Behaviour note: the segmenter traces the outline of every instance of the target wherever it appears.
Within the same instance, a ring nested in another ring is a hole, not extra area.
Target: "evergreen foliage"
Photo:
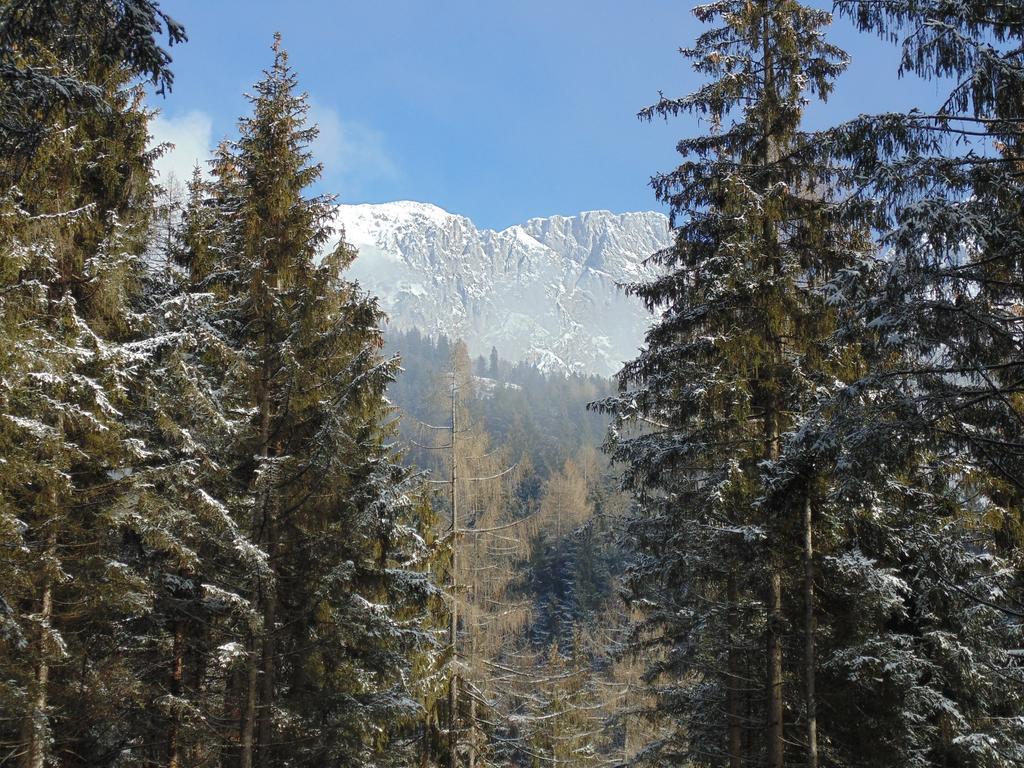
[[[303,195],[321,171],[306,151],[317,130],[304,124],[308,108],[278,40],[273,64],[252,95],[253,115],[240,121],[240,137],[219,152],[209,200],[196,200],[182,219],[188,246],[182,253],[194,283],[227,286],[213,326],[225,328],[226,341],[245,371],[241,401],[233,410],[246,415],[229,450],[239,525],[263,554],[265,567],[250,574],[247,598],[259,615],[238,642],[245,648],[241,681],[227,693],[240,715],[239,751],[242,764],[271,765],[369,764],[385,757],[389,741],[381,736],[411,720],[415,710],[407,689],[410,656],[422,639],[404,623],[414,618],[429,593],[425,580],[410,570],[422,556],[410,475],[396,463],[384,390],[395,374],[396,362],[381,358],[380,313],[375,300],[340,276],[355,255],[343,240],[332,253],[319,257],[330,236],[331,199]]]
[[[890,514],[874,515],[864,554],[888,565],[914,597],[864,640],[875,646],[892,631],[892,653],[903,660],[902,693],[875,695],[889,707],[879,721],[906,723],[888,734],[877,764],[888,765],[892,753],[903,754],[905,764],[1011,765],[1021,760],[1021,664],[1009,653],[1021,645],[1019,445],[1022,283],[1019,147],[1024,63],[1020,46],[1024,12],[1018,4],[930,2],[836,3],[860,27],[902,44],[901,71],[951,84],[940,104],[901,114],[866,115],[829,131],[825,139],[861,187],[849,206],[879,233],[880,258],[868,261],[839,288],[856,311],[856,333],[868,343],[871,369],[841,406],[841,436],[849,448],[844,483],[851,496],[877,509],[879,502],[895,507]],[[902,544],[896,551],[878,533]]]
[[[835,11],[902,50],[901,69],[949,91],[937,104],[902,113],[871,114],[816,132],[802,125],[810,102],[827,100],[848,58],[826,39],[831,14],[797,0],[715,0],[694,10],[709,27],[684,54],[707,81],[688,97],[661,97],[640,118],[699,117],[707,132],[680,140],[681,165],[651,181],[673,218],[675,244],[650,258],[658,276],[629,288],[655,315],[645,346],[614,383],[590,376],[557,377],[412,330],[384,337],[379,303],[345,275],[357,252],[332,230],[334,197],[311,193],[322,173],[310,150],[318,134],[279,37],[234,138],[224,140],[184,189],[155,185],[144,86],[166,96],[173,82],[170,51],[186,33],[154,0],[0,1],[0,764],[29,768],[310,768],[322,766],[605,766],[614,765],[1010,768],[1024,763],[1024,455],[1020,437],[1024,420],[1024,4],[994,0],[835,0]]]
[[[161,94],[168,92],[173,82],[170,53],[159,44],[159,37],[166,31],[169,46],[186,41],[185,30],[152,0],[88,0],[82,3],[65,0],[9,0],[0,5],[0,146],[6,159],[2,184],[22,186],[33,157],[63,120],[72,122],[91,113],[106,112],[110,117],[118,112],[102,74],[124,68],[130,75],[148,78]]]
[[[633,288],[660,317],[643,352],[620,375],[622,394],[600,405],[616,416],[610,443],[641,506],[629,530],[637,551],[627,582],[642,615],[632,647],[648,655],[648,676],[658,695],[652,715],[669,729],[647,756],[699,765],[785,764],[802,757],[802,765],[1010,765],[1019,759],[1020,667],[1007,652],[1019,644],[1019,624],[1013,620],[1014,548],[1006,545],[1016,511],[1005,481],[1017,449],[1000,437],[1018,430],[1020,411],[1012,380],[1015,350],[1016,203],[1000,204],[1017,186],[1001,140],[995,161],[948,151],[947,135],[1017,135],[1015,105],[981,116],[1004,93],[1013,101],[1020,70],[1011,10],[955,3],[838,3],[866,29],[906,35],[904,66],[922,75],[963,77],[939,113],[864,117],[820,135],[801,132],[798,122],[807,97],[826,97],[846,58],[822,38],[828,15],[792,2],[714,3],[695,9],[699,19],[722,22],[684,52],[712,81],[682,100],[664,99],[640,116],[707,115],[711,133],[678,143],[686,162],[651,182],[679,224],[675,246],[651,258],[666,269],[663,277]]]
[[[125,734],[120,725],[125,714],[146,706],[122,650],[138,641],[131,624],[147,612],[150,594],[144,579],[125,562],[133,542],[144,540],[160,523],[141,510],[130,510],[140,483],[132,469],[150,459],[129,423],[138,357],[136,344],[146,330],[138,308],[151,197],[145,111],[140,90],[129,85],[132,73],[122,65],[91,64],[107,110],[58,114],[45,139],[29,151],[15,151],[5,157],[4,165],[21,183],[5,190],[0,327],[2,405],[0,493],[8,573],[3,592],[8,629],[4,637],[5,694],[2,698],[5,742],[13,745],[10,754],[26,766],[42,766],[49,755],[60,755],[70,765],[103,765]],[[50,710],[69,713],[55,729]]]
[[[646,350],[620,374],[623,394],[600,405],[617,417],[613,455],[627,463],[626,483],[637,492],[642,511],[629,530],[640,555],[628,576],[633,595],[646,608],[643,628],[664,651],[648,674],[669,678],[658,704],[678,730],[657,748],[661,753],[712,765],[739,765],[750,760],[781,767],[784,760],[788,684],[783,653],[791,634],[784,607],[800,559],[799,508],[817,501],[813,475],[805,470],[796,494],[770,494],[770,475],[781,454],[785,435],[799,428],[798,416],[856,364],[848,348],[828,343],[836,319],[823,288],[830,278],[851,266],[870,244],[861,232],[838,219],[830,195],[828,169],[800,162],[812,139],[799,126],[808,95],[826,99],[847,57],[822,37],[829,15],[794,2],[717,2],[696,9],[699,20],[721,24],[702,34],[686,54],[711,81],[686,98],[661,100],[640,116],[706,115],[713,132],[678,143],[685,160],[675,171],[654,177],[652,184],[679,224],[674,246],[652,258],[665,269],[664,276],[633,288],[651,310],[664,310],[659,323],[648,333]],[[623,432],[632,422],[642,428],[633,434]]]
[[[66,124],[7,160],[4,169],[24,181],[5,194],[0,317],[2,357],[0,511],[3,533],[2,758],[24,766],[366,765],[404,762],[418,707],[411,696],[414,659],[430,651],[432,637],[421,629],[430,587],[425,575],[424,509],[412,475],[397,462],[392,411],[383,394],[398,365],[382,356],[377,302],[341,275],[355,254],[343,241],[325,257],[332,200],[303,194],[320,173],[305,148],[315,135],[284,53],[275,43],[275,61],[253,96],[253,117],[241,120],[240,137],[217,150],[212,183],[195,174],[180,220],[156,246],[151,222],[157,204],[141,92],[129,83],[134,73],[170,83],[166,54],[143,51],[134,23],[152,30],[161,17],[179,40],[181,30],[152,6],[153,17],[116,5],[131,17],[118,40],[132,50],[123,63],[105,64],[115,43],[96,40],[87,100],[43,117]],[[23,34],[40,21],[14,14]],[[98,10],[95,20],[105,31],[110,20]]]

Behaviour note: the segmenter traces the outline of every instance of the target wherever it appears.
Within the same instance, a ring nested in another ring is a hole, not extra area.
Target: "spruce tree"
[[[71,764],[103,765],[118,742],[120,714],[140,702],[126,667],[124,624],[147,610],[147,589],[123,559],[127,542],[143,535],[148,522],[124,511],[135,484],[131,468],[146,458],[123,418],[129,408],[135,358],[130,345],[142,330],[135,303],[139,295],[151,196],[147,122],[140,89],[129,85],[133,71],[93,61],[91,87],[106,106],[89,111],[54,111],[44,137],[29,152],[5,157],[6,177],[20,180],[4,194],[10,228],[4,234],[3,349],[3,450],[6,471],[0,485],[3,506],[21,540],[19,575],[5,584],[5,600],[25,621],[25,632],[3,653],[10,680],[22,686],[4,723],[21,722],[20,735],[8,739],[22,764],[35,767],[62,753]],[[53,712],[62,719],[59,731],[50,727]],[[29,49],[38,41],[21,41]]]
[[[0,147],[6,159],[0,181],[4,186],[23,184],[32,167],[32,160],[62,122],[73,122],[84,115],[118,111],[99,75],[123,66],[130,74],[148,79],[160,93],[168,92],[173,82],[170,53],[159,43],[159,37],[166,32],[169,46],[186,41],[185,29],[151,0],[11,0],[0,7]]]
[[[1019,145],[1024,67],[1020,47],[1022,12],[1016,3],[839,2],[836,7],[864,29],[903,43],[901,70],[929,79],[951,78],[952,88],[940,105],[900,114],[865,115],[826,133],[822,143],[845,158],[858,190],[847,206],[880,233],[880,258],[865,261],[837,284],[839,299],[856,312],[844,332],[860,340],[870,370],[837,400],[828,440],[841,454],[835,500],[853,512],[849,525],[858,549],[826,564],[836,577],[837,610],[874,592],[876,608],[835,626],[830,637],[841,645],[827,662],[834,685],[857,684],[846,700],[873,723],[870,736],[843,725],[847,710],[839,708],[837,754],[844,764],[1010,765],[1020,760],[1021,667],[1009,652],[1021,646],[1020,605],[1019,381],[1020,363],[1020,181],[1013,148]]]
[[[134,439],[146,446],[146,461],[132,469],[136,489],[131,499],[131,513],[149,520],[145,540],[133,546],[131,564],[149,584],[152,609],[132,625],[138,636],[138,675],[147,681],[149,706],[134,712],[128,726],[142,737],[139,761],[175,767],[220,765],[230,733],[223,725],[224,705],[245,629],[259,619],[249,596],[254,579],[268,575],[265,553],[248,538],[237,513],[245,492],[233,473],[238,441],[245,432],[249,366],[234,346],[222,308],[231,291],[223,276],[214,272],[211,253],[223,246],[223,232],[218,233],[213,192],[197,170],[189,186],[189,196],[168,242],[162,236],[152,247],[142,306],[147,321],[144,336],[129,347],[135,356],[130,422]]]
[[[849,374],[853,359],[847,347],[830,343],[836,320],[825,289],[830,278],[853,265],[870,245],[861,228],[845,223],[834,200],[836,177],[828,162],[807,158],[815,138],[800,127],[808,98],[826,99],[847,57],[823,38],[830,15],[789,0],[721,1],[694,10],[701,22],[720,22],[683,53],[711,80],[688,97],[662,100],[640,114],[645,118],[692,114],[708,120],[709,133],[679,141],[684,164],[651,180],[659,199],[670,206],[677,229],[675,245],[651,257],[663,276],[631,288],[661,319],[647,335],[646,349],[619,374],[622,394],[601,404],[617,417],[612,432],[613,456],[626,463],[625,483],[636,495],[640,506],[627,531],[637,555],[627,579],[632,599],[644,615],[637,637],[652,658],[647,675],[659,683],[656,710],[673,728],[648,755],[706,765],[785,764],[788,742],[802,741],[812,763],[813,688],[797,684],[793,603],[803,602],[810,585],[804,564],[806,507],[813,506],[818,517],[821,491],[815,484],[816,467],[805,467],[788,494],[772,493],[787,436],[799,428],[801,413],[814,405],[820,389]]]
[[[876,386],[891,393],[908,388],[918,389],[918,432],[962,460],[969,455],[968,474],[992,502],[988,509],[995,546],[1003,556],[1016,557],[1022,541],[1021,451],[1017,437],[1021,423],[1021,305],[1024,300],[1021,258],[1024,229],[1020,174],[1021,138],[1024,127],[1024,55],[1021,51],[1024,11],[1018,3],[891,0],[879,3],[842,0],[836,6],[862,29],[902,45],[900,73],[950,84],[939,104],[921,105],[907,113],[866,115],[834,129],[831,138],[837,149],[847,155],[863,185],[886,256],[866,274],[871,286],[860,289],[861,315],[878,333],[883,361],[875,377]],[[1005,607],[1018,612],[1024,605],[1019,590]]]
[[[235,290],[224,306],[224,326],[233,328],[232,342],[248,365],[248,410],[251,416],[236,446],[236,471],[247,489],[239,512],[245,528],[267,557],[268,573],[256,578],[251,596],[261,619],[245,640],[245,669],[233,694],[239,716],[240,765],[274,766],[287,755],[295,765],[372,764],[388,752],[387,734],[415,714],[406,688],[411,655],[421,641],[416,631],[401,628],[428,593],[423,577],[395,566],[415,556],[416,507],[411,500],[408,474],[398,466],[389,442],[391,430],[384,390],[397,371],[397,361],[381,358],[380,313],[375,300],[340,275],[355,256],[343,240],[324,257],[333,211],[330,197],[306,197],[305,190],[321,173],[306,149],[317,130],[306,124],[308,106],[277,39],[274,63],[254,89],[252,116],[240,120],[240,137],[220,150],[214,194],[226,224],[223,262],[213,271],[222,273]]]

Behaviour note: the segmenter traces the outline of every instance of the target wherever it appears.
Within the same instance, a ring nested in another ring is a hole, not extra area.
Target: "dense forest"
[[[601,765],[622,762],[630,735],[640,727],[636,718],[617,708],[628,696],[640,669],[622,654],[629,618],[615,584],[625,556],[617,541],[629,502],[599,448],[607,420],[585,410],[588,403],[613,391],[612,382],[591,376],[547,377],[530,365],[505,363],[493,349],[488,358],[471,359],[465,343],[424,337],[415,331],[389,335],[387,346],[400,354],[405,369],[388,391],[398,410],[406,463],[424,472],[432,491],[432,509],[441,521],[440,571],[456,609],[457,624],[448,628],[448,639],[458,663],[459,701],[447,700],[447,712],[460,712],[459,736],[468,765],[536,765],[553,760],[579,765]],[[448,724],[434,714],[426,736],[434,755],[444,752],[435,745]],[[451,696],[450,678],[444,674],[438,697]]]
[[[698,117],[677,146],[682,164],[652,177],[655,198],[671,212],[674,245],[648,258],[657,276],[625,288],[651,310],[652,329],[616,379],[549,375],[497,354],[474,357],[462,341],[389,330],[377,300],[345,275],[358,253],[331,229],[334,198],[312,192],[321,174],[309,104],[278,35],[235,128],[184,187],[156,181],[146,93],[172,98],[172,58],[188,35],[156,0],[0,0],[0,764],[28,768],[246,768],[346,766],[618,766],[900,768],[1014,768],[1024,761],[1024,4],[1008,0],[835,0],[831,12],[792,0],[716,0],[693,10],[707,30],[681,52],[704,80],[692,95],[660,98],[640,119]],[[833,13],[901,52],[901,72],[921,78],[938,97],[904,113],[873,113],[811,131],[804,112],[827,99],[850,60],[830,39]]]

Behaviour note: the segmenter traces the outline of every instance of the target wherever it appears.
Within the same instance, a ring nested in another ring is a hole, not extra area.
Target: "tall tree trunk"
[[[728,619],[728,642],[727,671],[728,677],[726,693],[727,697],[727,721],[729,764],[730,768],[742,768],[744,762],[742,721],[740,710],[740,683],[741,679],[739,671],[740,659],[737,647],[739,627],[738,606],[738,591],[735,573],[730,572],[727,583]]]
[[[782,584],[782,557],[778,541],[779,535],[769,538],[767,557],[768,566],[766,647],[767,663],[767,710],[766,714],[767,736],[767,760],[770,768],[783,768],[785,761],[784,725],[783,648],[782,635],[784,628]],[[779,453],[779,437],[778,414],[780,410],[778,404],[773,402],[769,409],[768,421],[768,459],[777,461]],[[781,359],[781,350],[777,350],[777,359]]]
[[[275,632],[277,593],[276,579],[272,576],[260,585],[260,604],[262,616],[262,641],[261,646],[259,699],[256,713],[255,756],[257,768],[270,768],[275,686]],[[269,471],[269,458],[281,454],[279,446],[271,446],[272,400],[271,396],[273,343],[266,336],[263,342],[261,376],[257,393],[257,402],[260,416],[259,447],[261,471]],[[269,570],[274,574],[277,540],[275,494],[276,478],[272,473],[262,489],[262,510],[259,541],[265,546]],[[279,290],[279,278],[275,277],[274,291]],[[269,317],[265,322],[268,329],[273,327]]]
[[[276,653],[276,636],[275,632],[277,593],[276,584],[265,590],[263,612],[263,642],[262,646],[260,700],[258,711],[257,745],[256,756],[258,768],[272,768],[271,757],[273,738],[273,712],[275,695]],[[267,551],[269,560],[272,564],[276,556],[276,531],[271,520],[269,526]]]
[[[784,737],[783,645],[782,638],[784,620],[782,610],[782,579],[781,556],[776,545],[771,545],[768,554],[769,569],[767,604],[768,608],[767,623],[767,726],[768,733],[767,754],[769,768],[784,768]],[[774,460],[778,459],[778,430],[774,409],[770,421],[769,459]]]
[[[221,721],[226,724],[237,721],[239,727],[237,732],[239,748],[241,743],[242,721],[242,709],[241,702],[243,686],[241,671],[234,665],[224,680],[221,705]],[[241,762],[241,756],[240,749],[234,745],[234,738],[214,739],[218,743],[213,752],[220,757],[214,760],[214,764],[226,768],[240,768]]]
[[[431,760],[430,740],[431,736],[430,729],[430,714],[429,710],[425,709],[421,729],[420,762],[420,768],[429,768]]]
[[[467,768],[476,768],[477,751],[476,698],[474,691],[469,691],[468,738]],[[469,656],[467,662],[467,668],[472,671],[475,667],[476,641],[475,631],[476,623],[466,628],[469,636]],[[473,598],[475,604],[475,592]]]
[[[178,619],[175,625],[172,654],[172,670],[170,684],[170,694],[176,698],[181,695],[183,688],[185,661],[186,625],[184,620]],[[168,768],[184,768],[180,752],[180,715],[175,701],[175,708],[170,715],[168,725]]]
[[[39,604],[39,625],[34,638],[35,664],[29,706],[22,725],[22,739],[25,744],[25,752],[21,763],[24,768],[44,768],[47,752],[48,723],[47,719],[49,672],[47,641],[53,614],[53,591],[52,562],[56,554],[56,533],[51,531],[47,537],[46,552]],[[50,499],[55,509],[56,499],[52,493]]]
[[[259,678],[259,671],[256,650],[256,637],[250,632],[246,662],[245,700],[242,715],[240,739],[240,768],[253,768],[254,741]]]
[[[471,695],[469,701],[469,726],[470,730],[468,748],[468,768],[476,768],[476,740],[477,736],[476,725],[476,702],[475,697]]]
[[[781,632],[783,627],[781,557],[771,541],[768,559],[770,569],[768,589],[767,686],[768,763],[771,768],[782,768],[784,764],[784,742],[783,653]],[[774,73],[774,60],[772,42],[771,15],[777,4],[762,0],[762,63],[764,74],[764,102],[777,109],[779,99]],[[768,458],[773,461],[778,460],[779,450],[780,418],[782,407],[774,385],[766,405],[765,422],[768,444]],[[779,150],[770,111],[766,109],[764,113],[763,136],[763,164],[766,169],[777,159]],[[779,245],[778,233],[766,218],[763,225],[763,249],[772,260],[771,269],[774,275],[779,275],[781,267],[778,251]],[[774,349],[774,358],[770,376],[774,378],[784,357],[781,340],[773,331],[770,342]]]
[[[770,576],[769,599],[768,632],[768,760],[770,768],[782,768],[784,764],[783,693],[783,654],[781,632],[782,618],[782,581],[780,569],[773,564]]]
[[[631,718],[628,714],[623,720],[623,728],[624,732],[623,739],[623,747],[622,764],[626,764],[632,756],[631,746],[632,746],[630,737],[631,733],[630,724]],[[629,694],[630,690],[629,682],[627,683],[626,691],[623,700],[628,712],[630,702]]]
[[[753,693],[749,684],[744,690],[742,698],[744,715],[743,744],[743,754],[748,755],[756,755],[760,750],[761,746],[759,742],[760,730],[750,726],[757,721],[757,717]],[[752,661],[749,654],[745,654],[743,658],[743,664],[744,680],[750,681],[754,673],[752,666]]]
[[[804,620],[805,642],[804,676],[806,704],[807,730],[806,737],[807,741],[806,768],[818,768],[819,763],[817,737],[815,680],[816,653],[815,644],[816,622],[814,607],[813,523],[810,495],[805,498],[803,518],[804,538],[804,590],[805,612]]]
[[[459,541],[458,516],[457,470],[458,458],[456,447],[457,433],[456,398],[456,375],[453,367],[452,378],[451,403],[451,473],[450,477],[452,517],[451,529],[452,545],[451,568],[451,599],[449,637],[452,656],[448,695],[449,721],[448,725],[449,757],[449,768],[458,768],[458,705],[457,644],[458,612],[457,605]]]

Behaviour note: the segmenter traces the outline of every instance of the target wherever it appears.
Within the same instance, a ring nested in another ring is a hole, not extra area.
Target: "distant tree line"
[[[628,620],[615,586],[625,557],[618,540],[629,497],[617,490],[614,472],[599,449],[605,418],[587,413],[584,406],[598,394],[610,392],[611,382],[590,376],[545,375],[530,365],[505,363],[496,353],[472,360],[464,342],[429,338],[416,331],[390,334],[388,345],[400,354],[407,372],[388,391],[402,415],[401,426],[411,463],[430,468],[431,483],[439,487],[433,502],[444,546],[439,551],[434,570],[456,612],[449,626],[451,653],[436,666],[434,697],[425,710],[426,751],[443,765],[488,766],[540,766],[552,762],[583,766],[618,765],[640,741],[638,720],[624,707],[639,671],[636,662],[620,653]]]
[[[613,393],[614,381],[592,374],[548,375],[529,363],[502,359],[493,347],[488,357],[478,356],[474,361],[466,348],[464,364],[475,379],[475,392],[466,405],[487,424],[488,433],[516,459],[526,456],[542,481],[585,446],[599,446],[603,441],[607,425],[607,417],[587,411],[587,404]],[[436,423],[444,418],[445,408],[444,378],[450,375],[452,360],[459,342],[443,335],[429,336],[416,329],[386,332],[386,351],[401,357],[402,373],[389,389],[389,396],[408,418],[399,427],[408,438],[414,436],[417,422]],[[410,445],[412,463],[425,468],[431,467],[431,455],[418,451]]]

